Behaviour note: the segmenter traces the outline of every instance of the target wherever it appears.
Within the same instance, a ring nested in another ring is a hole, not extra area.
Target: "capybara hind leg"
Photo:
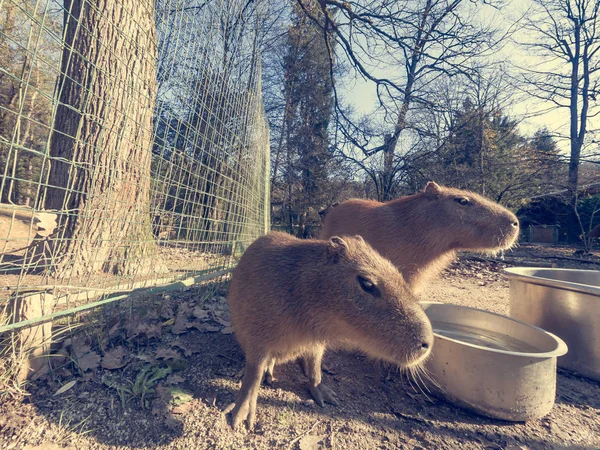
[[[317,347],[314,351],[304,356],[304,363],[309,381],[309,389],[316,403],[323,407],[325,402],[327,402],[337,406],[338,403],[332,390],[322,383],[322,379],[321,362],[324,350],[324,347]]]
[[[263,358],[258,361],[249,360],[246,365],[241,388],[234,403],[230,404],[224,411],[225,414],[232,412],[232,428],[237,429],[241,423],[246,420],[249,430],[253,430],[255,419],[255,415],[258,392],[266,368],[267,358]]]
[[[274,375],[274,367],[276,363],[276,358],[273,357],[269,362],[266,369],[265,374],[264,381],[266,385],[272,386],[276,379]]]
[[[304,358],[300,358],[298,361],[300,367],[304,375],[308,377],[308,372]],[[326,367],[326,362],[322,361],[321,362],[321,371],[327,372],[331,372],[331,368],[330,370],[327,365]]]

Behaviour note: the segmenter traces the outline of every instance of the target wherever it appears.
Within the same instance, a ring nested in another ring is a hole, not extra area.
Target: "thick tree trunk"
[[[51,165],[46,203],[47,208],[60,211],[59,234],[51,243],[49,252],[54,262],[53,269],[61,273],[80,275],[98,271],[126,274],[147,269],[154,249],[149,212],[150,192],[150,175],[153,111],[157,87],[156,76],[156,33],[153,0],[65,0],[65,46],[62,57],[62,70],[58,85],[59,102],[50,145]]]

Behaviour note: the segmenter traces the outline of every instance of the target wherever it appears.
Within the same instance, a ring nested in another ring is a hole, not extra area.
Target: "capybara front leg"
[[[304,356],[304,363],[309,381],[309,387],[311,394],[318,405],[322,407],[324,406],[324,402],[327,402],[337,406],[338,403],[332,390],[322,383],[322,379],[321,362],[324,351],[324,347],[318,347],[312,352]]]
[[[247,361],[241,388],[234,403],[230,404],[224,411],[225,414],[232,412],[232,426],[236,430],[242,422],[246,419],[248,429],[252,430],[254,426],[258,391],[265,372],[267,362],[267,358],[262,358],[257,361],[249,360]]]

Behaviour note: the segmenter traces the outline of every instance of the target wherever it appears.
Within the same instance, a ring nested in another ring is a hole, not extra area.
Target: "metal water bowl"
[[[539,418],[549,413],[555,403],[556,379],[556,359],[567,352],[567,347],[561,339],[541,329],[504,316],[478,309],[449,304],[420,302],[432,324],[434,332],[434,345],[426,366],[435,383],[431,383],[434,393],[445,398],[451,402],[489,417],[513,421],[523,421]]]
[[[567,269],[527,268],[512,268],[503,270],[510,280],[510,313],[511,317],[542,328],[557,335],[565,341],[569,348],[568,354],[558,359],[558,366],[596,380],[600,380],[600,271]]]

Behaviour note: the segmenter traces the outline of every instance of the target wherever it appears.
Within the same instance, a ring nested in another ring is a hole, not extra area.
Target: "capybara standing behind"
[[[504,207],[472,192],[439,186],[434,182],[429,182],[423,192],[382,203],[376,201],[355,199],[344,202],[328,211],[325,217],[320,237],[326,239],[332,236],[359,235],[383,256],[396,265],[413,292],[418,292],[426,281],[446,267],[455,258],[457,250],[495,251],[507,249],[513,246],[519,234],[519,225],[517,217]]]
[[[330,241],[300,240],[283,233],[273,232],[258,239],[246,250],[232,276],[228,299],[234,332],[245,353],[246,363],[242,385],[234,403],[225,409],[225,413],[232,411],[232,424],[235,429],[246,419],[249,429],[253,429],[258,392],[264,374],[271,375],[275,361],[284,362],[302,357],[309,381],[309,389],[316,402],[322,406],[324,401],[336,404],[334,394],[321,381],[321,360],[326,347],[357,348],[371,356],[405,367],[413,367],[423,362],[431,350],[433,339],[431,324],[416,300],[407,289],[401,274],[389,261],[383,258],[359,237],[332,237]]]

